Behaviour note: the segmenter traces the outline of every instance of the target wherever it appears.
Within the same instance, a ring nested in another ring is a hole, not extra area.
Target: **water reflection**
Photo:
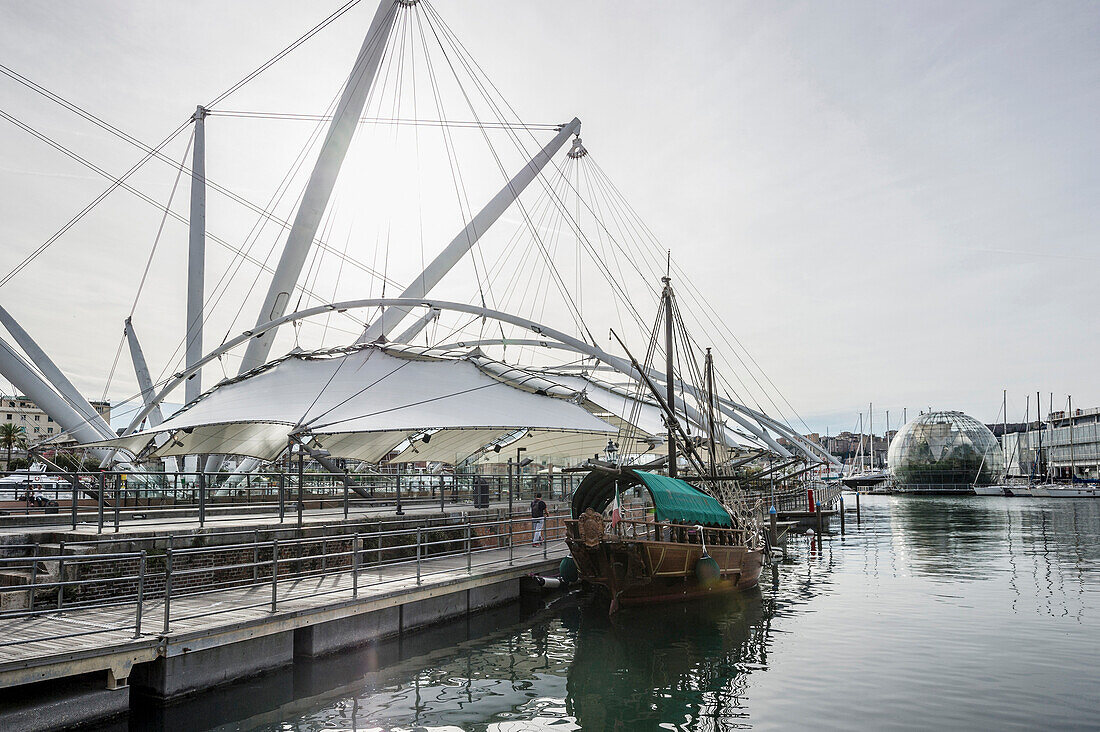
[[[851,697],[875,700],[859,706],[859,726],[867,728],[1089,726],[1095,722],[1090,700],[1098,680],[1093,661],[1100,649],[1100,500],[886,497],[864,498],[862,524],[850,518],[846,537],[792,537],[789,559],[765,569],[759,591],[704,603],[628,609],[609,619],[605,605],[577,593],[526,607],[514,605],[400,639],[309,663],[169,707],[146,706],[129,718],[130,729],[365,730],[458,730],[583,729],[598,730],[783,728],[804,719],[806,699],[813,699],[815,724],[839,726],[852,715]]]

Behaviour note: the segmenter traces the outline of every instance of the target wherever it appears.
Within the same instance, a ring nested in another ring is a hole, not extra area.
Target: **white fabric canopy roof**
[[[599,435],[604,442],[616,429],[570,401],[530,393],[493,379],[466,361],[400,357],[374,346],[367,347],[330,354],[294,354],[240,379],[221,383],[153,430],[99,443],[139,453],[156,434],[170,432],[172,437],[153,456],[188,454],[237,454],[272,460],[285,448],[289,434],[310,435],[333,455],[376,462],[402,443],[429,430],[455,431],[453,435],[435,433],[429,443],[453,460],[455,455],[472,453],[494,439],[526,428],[562,438],[579,434]],[[418,451],[430,447],[416,440]]]

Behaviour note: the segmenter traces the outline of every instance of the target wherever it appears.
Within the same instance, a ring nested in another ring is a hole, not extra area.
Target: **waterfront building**
[[[1008,459],[1008,475],[1013,476],[1028,476],[1049,477],[1060,480],[1069,480],[1071,475],[1079,479],[1100,479],[1100,406],[1086,409],[1074,409],[1072,415],[1065,410],[1051,413],[1044,422],[1019,425],[1002,437],[1002,448]]]
[[[71,444],[76,441],[71,437],[42,409],[25,395],[5,395],[0,392],[0,423],[11,423],[24,427],[27,444],[32,447],[47,439],[54,445]],[[90,403],[109,425],[111,408],[110,402],[102,401],[91,401]]]
[[[935,411],[922,414],[902,427],[891,442],[888,454],[888,468],[899,488],[909,491],[939,493],[960,492],[971,493],[974,485],[989,485],[1001,480],[1004,468],[1004,458],[997,440],[989,429],[976,419],[957,411]]]

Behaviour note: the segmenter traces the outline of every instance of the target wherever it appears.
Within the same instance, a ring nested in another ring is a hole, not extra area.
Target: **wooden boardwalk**
[[[143,602],[141,632],[135,637],[136,602],[123,602],[107,607],[71,609],[31,617],[0,619],[0,684],[0,688],[97,671],[109,671],[108,685],[126,679],[133,664],[205,649],[495,584],[553,568],[568,552],[560,540],[546,549],[519,544],[511,551],[507,548],[479,550],[470,555],[470,570],[466,553],[430,557],[422,560],[419,583],[416,561],[360,568],[356,583],[350,570],[277,580],[273,612],[271,582],[203,593],[172,595],[168,633],[164,633],[164,600],[160,598]]]

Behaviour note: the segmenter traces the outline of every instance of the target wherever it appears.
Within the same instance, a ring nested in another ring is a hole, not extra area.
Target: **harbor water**
[[[705,603],[626,610],[608,619],[606,606],[580,593],[549,597],[524,607],[512,606],[396,641],[308,663],[165,708],[152,706],[130,713],[129,728],[281,730],[600,730],[847,729],[1100,729],[1100,501],[1085,499],[865,496],[859,525],[849,496],[847,530],[817,541],[795,536],[786,562],[764,569],[760,591]]]

